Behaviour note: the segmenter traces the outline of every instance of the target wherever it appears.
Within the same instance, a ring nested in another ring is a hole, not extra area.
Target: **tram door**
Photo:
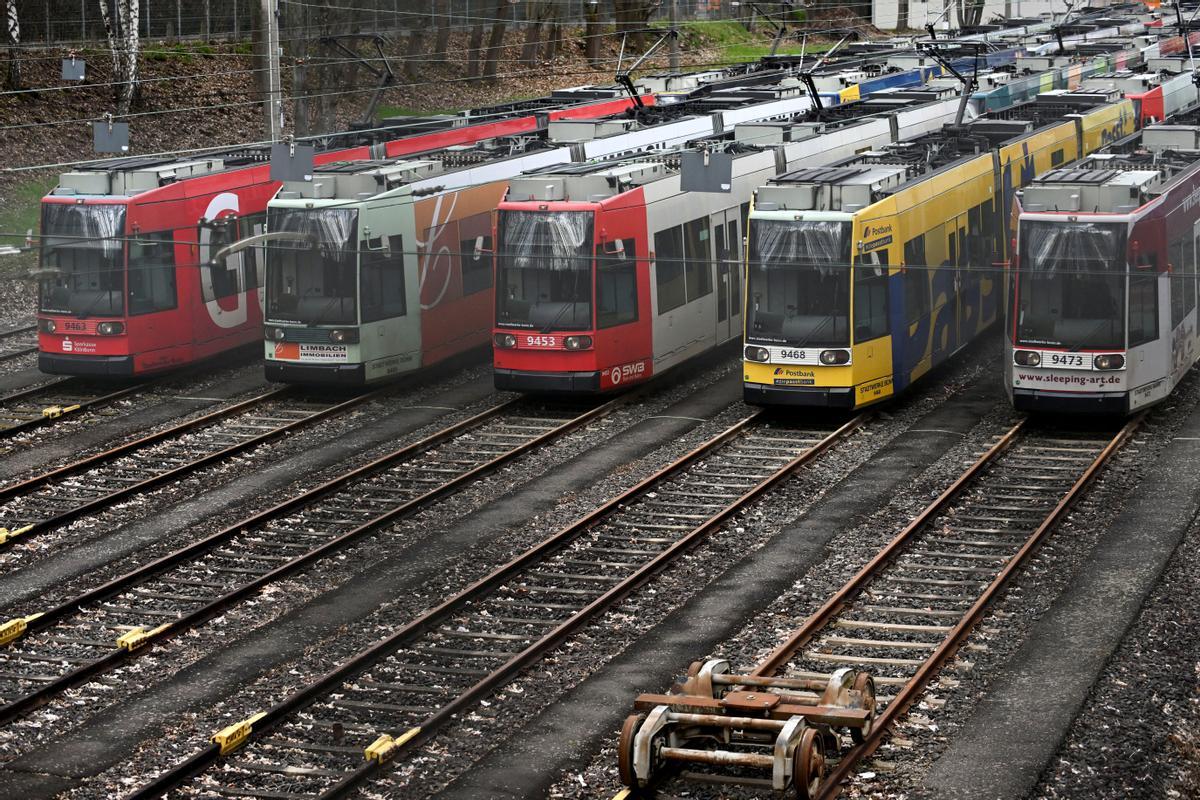
[[[734,209],[715,213],[711,221],[714,243],[714,253],[716,261],[717,311],[717,342],[725,341],[740,334],[740,288],[741,277],[740,238],[738,234],[738,211]]]
[[[952,290],[954,295],[952,302],[954,321],[951,327],[952,342],[950,348],[951,353],[971,339],[971,330],[969,290],[971,285],[970,275],[972,275],[971,255],[968,245],[968,218],[966,214],[961,214],[951,223],[949,257],[953,270]]]

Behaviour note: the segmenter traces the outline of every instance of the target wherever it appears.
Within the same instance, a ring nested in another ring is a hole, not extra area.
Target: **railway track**
[[[603,415],[628,400],[629,394],[602,404],[574,405],[548,404],[518,399],[505,402],[377,459],[71,599],[0,623],[0,664],[0,722],[6,722],[61,694],[68,688],[118,666],[148,647],[199,625],[257,591],[387,525],[412,514],[480,476]]]
[[[146,389],[152,384],[163,379],[119,385],[90,383],[80,378],[64,377],[46,383],[12,392],[0,397],[0,439],[9,438],[36,428],[51,424],[63,417],[98,408]]]
[[[37,351],[36,325],[31,324],[9,328],[0,332],[0,363]]]
[[[732,515],[859,427],[866,417],[819,430],[767,424],[763,411],[745,419],[414,620],[267,711],[216,733],[210,746],[133,795],[148,799],[176,787],[233,797],[295,796],[342,796],[436,732],[447,721],[499,687],[721,527]],[[249,741],[251,745],[208,775],[205,770]]]
[[[993,599],[1080,496],[1103,465],[1140,424],[1140,416],[1114,434],[1047,432],[1026,419],[1012,427],[803,624],[747,675],[730,674],[728,661],[693,665],[688,683],[677,693],[640,695],[634,708],[657,716],[669,724],[651,736],[648,753],[665,743],[670,730],[700,708],[715,715],[733,714],[739,698],[750,692],[779,694],[782,701],[773,713],[780,721],[789,715],[820,719],[821,690],[841,668],[870,672],[874,698],[871,724],[855,733],[849,750],[839,740],[833,751],[806,758],[811,772],[795,784],[802,798],[833,799],[856,764],[876,748],[893,722],[917,699],[932,676],[955,654]],[[722,747],[663,745],[659,756],[637,762],[638,733],[645,717],[634,714],[626,723],[618,749],[623,783],[636,789],[659,786],[670,794],[692,781],[771,786],[771,780],[755,776],[753,768],[768,766],[759,740]],[[719,680],[696,677],[724,673]],[[730,776],[731,765],[741,770]],[[632,796],[628,788],[619,797]]]
[[[348,410],[380,395],[383,389],[346,399],[323,402],[306,399],[296,390],[284,387],[238,402],[105,451],[0,488],[0,553],[83,515],[103,509],[123,499],[275,439],[297,429]]]

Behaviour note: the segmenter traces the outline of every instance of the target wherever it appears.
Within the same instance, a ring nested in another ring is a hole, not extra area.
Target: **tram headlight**
[[[1036,351],[1020,350],[1014,351],[1014,361],[1018,366],[1035,367],[1040,365],[1041,361],[1041,357],[1040,353]]]
[[[493,340],[496,347],[502,349],[511,349],[516,347],[517,340],[515,334],[495,334]]]
[[[357,329],[334,329],[329,332],[329,338],[331,342],[342,344],[345,343],[357,343],[359,340],[359,333]]]
[[[103,322],[98,324],[96,330],[99,335],[108,336],[118,335],[124,333],[125,327],[122,322]]]
[[[838,349],[832,350],[824,350],[820,352],[819,359],[821,364],[830,366],[847,364],[850,360],[850,352],[846,350]]]
[[[279,327],[274,327],[272,328],[267,328],[266,333],[268,339],[279,342],[284,341],[286,337],[286,329]]]
[[[1097,370],[1117,370],[1122,369],[1125,365],[1125,359],[1123,355],[1119,354],[1102,354],[1095,357],[1093,361],[1094,365]]]
[[[37,324],[40,332],[50,334],[55,333],[57,326],[54,320],[50,319],[39,319]]]
[[[763,347],[751,346],[747,346],[744,353],[746,360],[761,363],[765,363],[769,360],[770,354],[769,350]]]
[[[592,337],[583,335],[577,336],[567,336],[564,341],[565,349],[574,351],[587,349],[591,347],[593,343]]]

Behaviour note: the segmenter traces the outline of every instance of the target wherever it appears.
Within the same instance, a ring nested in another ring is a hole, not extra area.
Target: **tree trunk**
[[[599,19],[599,5],[584,4],[585,18],[584,30],[585,38],[585,54],[590,66],[597,66],[600,60],[601,44],[601,37]]]
[[[404,74],[411,80],[416,80],[420,74],[419,68],[421,56],[423,52],[423,44],[426,27],[426,21],[414,16],[411,23],[405,60]]]
[[[546,24],[547,32],[543,52],[543,61],[550,62],[557,58],[562,36],[562,12],[557,3],[552,2],[547,5],[548,13]]]
[[[448,49],[451,30],[450,21],[451,0],[440,0],[436,39],[432,59],[442,62],[448,61]]]
[[[467,73],[468,77],[474,78],[480,76],[481,58],[480,59],[483,37],[483,25],[477,24],[472,27],[468,47],[468,62]]]
[[[498,0],[492,16],[494,21],[491,30],[483,73],[483,79],[487,82],[491,83],[495,81],[499,59],[502,53],[504,36],[506,28],[505,17],[507,13],[507,0]]]
[[[138,90],[138,59],[140,47],[140,0],[127,0],[123,3],[124,13],[123,23],[124,43],[124,62],[122,91],[118,103],[118,113],[123,115],[128,114]]]
[[[128,114],[132,105],[136,89],[138,70],[140,0],[111,0],[114,8],[110,8],[108,0],[100,0],[100,7],[112,58],[113,81],[115,85],[115,115],[123,116]]]
[[[542,24],[542,15],[541,4],[531,1],[527,3],[526,22],[526,33],[520,57],[521,63],[529,65],[536,63],[540,44]]]
[[[20,31],[17,0],[7,0],[6,16],[7,28],[7,35],[9,44],[6,83],[8,90],[16,91],[22,89],[21,80],[19,55]]]

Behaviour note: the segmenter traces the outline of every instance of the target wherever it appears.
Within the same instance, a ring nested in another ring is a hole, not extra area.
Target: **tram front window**
[[[267,246],[268,318],[273,321],[312,324],[356,324],[357,211],[353,209],[288,209],[269,210],[268,231],[295,234],[295,239],[272,240]]]
[[[1035,221],[1020,223],[1020,247],[1017,313],[1017,343],[1022,345],[1085,349],[1119,349],[1124,347],[1125,247],[1123,226],[1110,224]]]
[[[845,347],[850,345],[849,311],[850,307],[850,223],[837,221],[791,221],[752,219],[750,225],[747,336],[756,340],[811,347]]]
[[[586,330],[592,327],[593,212],[547,212],[501,211],[499,221],[499,239],[497,295],[497,324],[543,330]]]
[[[39,310],[45,313],[74,315],[81,318],[122,316],[124,312],[124,235],[126,214],[124,204],[77,204],[45,203],[42,210],[42,234],[40,254]]]

